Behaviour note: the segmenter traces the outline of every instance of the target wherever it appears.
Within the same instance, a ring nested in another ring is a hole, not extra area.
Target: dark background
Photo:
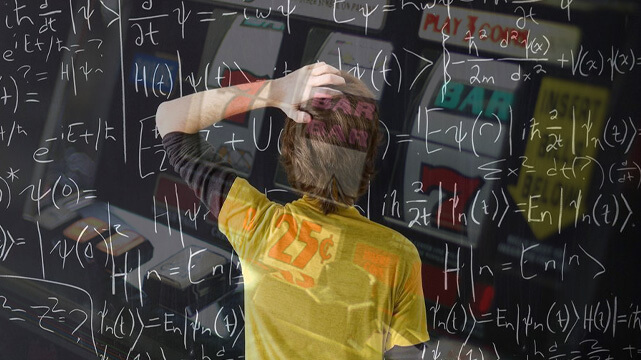
[[[130,358],[237,358],[243,355],[242,288],[237,260],[214,222],[196,211],[198,205],[166,161],[152,119],[161,101],[218,86],[210,74],[241,69],[258,79],[279,77],[317,59],[350,70],[358,63],[364,82],[377,84],[384,140],[378,152],[378,174],[358,204],[364,216],[401,232],[416,245],[423,261],[424,288],[431,339],[425,358],[641,359],[641,312],[639,224],[641,164],[639,4],[634,1],[540,1],[521,3],[505,1],[452,1],[452,26],[444,31],[446,6],[439,2],[369,2],[369,11],[378,5],[365,29],[362,10],[332,17],[332,6],[351,6],[352,2],[290,2],[298,8],[285,17],[288,2],[232,1],[31,1],[0,2],[0,261],[1,357],[9,359]],[[198,309],[220,309],[230,317],[211,320],[221,329],[186,339],[171,326],[197,327],[191,297],[137,288],[137,264],[113,277],[114,268],[90,263],[73,248],[63,248],[63,230],[75,220],[90,216],[141,233],[154,248],[131,253],[150,267],[179,252],[185,237],[225,258],[225,278],[209,282],[211,294]],[[285,120],[279,111],[271,109],[227,121],[203,134],[217,148],[225,145],[237,171],[274,201],[285,202],[299,197],[288,186],[278,163],[278,134]],[[501,141],[472,128],[479,107],[487,109],[495,92],[511,94],[511,119],[496,120],[489,112],[479,118],[489,132],[501,125]],[[509,39],[504,53],[496,48],[507,30],[530,31],[529,51]],[[573,216],[558,227],[559,210],[552,210],[545,225],[538,221],[541,209],[553,203]],[[446,76],[453,78],[450,89],[463,88],[458,102],[438,95]],[[462,30],[477,15],[475,49],[463,42]],[[573,172],[549,175],[552,156],[559,166],[573,164]],[[426,110],[440,108],[429,114],[437,132],[424,136]],[[341,47],[343,63],[324,57],[332,47]],[[539,185],[523,186],[531,168],[538,173]],[[563,187],[565,206],[546,198]],[[583,207],[575,215],[569,203],[576,200],[580,188]],[[172,325],[142,327],[169,316]],[[564,140],[557,151],[545,146],[560,136]],[[482,69],[487,81],[474,82],[475,69]],[[572,123],[579,151],[571,154]],[[539,115],[559,111],[559,122]],[[482,25],[487,23],[488,39],[479,38]],[[445,216],[457,200],[454,220]],[[575,120],[566,112],[575,103]],[[445,66],[449,58],[462,62]],[[244,139],[230,149],[232,139]],[[587,127],[594,126],[585,144]],[[590,109],[590,120],[580,110]],[[537,141],[535,127],[544,135]],[[522,76],[512,77],[515,67]]]

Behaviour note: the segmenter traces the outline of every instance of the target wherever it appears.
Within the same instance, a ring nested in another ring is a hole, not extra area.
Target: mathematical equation
[[[208,312],[203,316],[197,310],[191,314],[159,310],[153,312],[139,307],[121,306],[105,301],[94,309],[94,305],[90,294],[77,287],[55,281],[8,275],[0,275],[0,282],[40,283],[49,288],[63,288],[62,292],[81,293],[86,296],[87,307],[69,301],[67,297],[49,295],[49,292],[29,292],[21,294],[0,294],[0,313],[12,323],[34,323],[43,332],[65,337],[71,337],[76,344],[92,351],[97,358],[108,359],[107,354],[114,354],[109,342],[104,341],[108,338],[117,339],[132,344],[126,353],[128,359],[137,359],[149,355],[149,349],[139,345],[139,340],[145,335],[160,337],[171,343],[182,344],[185,350],[193,350],[196,341],[202,342],[208,338],[232,341],[230,345],[225,343],[218,348],[207,347],[211,358],[227,356],[227,352],[233,351],[240,337],[244,335],[244,314],[242,306],[222,306],[216,309],[215,315],[210,320]],[[204,345],[199,345],[204,360],[206,357]],[[158,347],[164,357],[162,342]]]
[[[242,300],[214,297],[209,290],[234,297],[245,283],[235,252],[223,256],[188,244],[191,236],[220,238],[213,215],[172,172],[154,117],[159,102],[200,91],[287,76],[305,63],[324,61],[355,76],[368,86],[380,103],[382,142],[378,153],[386,168],[358,208],[367,217],[395,227],[415,243],[425,268],[436,267],[424,283],[430,341],[422,354],[423,359],[641,359],[641,343],[618,341],[623,334],[641,337],[641,304],[616,293],[578,299],[571,290],[579,278],[587,288],[629,274],[614,274],[618,260],[628,254],[606,255],[616,235],[637,233],[641,163],[637,155],[641,124],[623,84],[639,74],[641,52],[628,25],[639,21],[623,5],[567,0],[400,0],[280,0],[146,1],[135,2],[76,0],[66,2],[11,0],[0,4],[0,150],[0,212],[15,211],[0,221],[0,315],[11,325],[28,325],[35,334],[66,341],[101,358],[154,359],[240,359],[246,330]],[[278,157],[283,134],[272,111],[232,118],[200,131],[202,136],[241,173],[256,177],[266,153]],[[187,257],[177,262],[156,239],[146,239],[111,213],[111,200],[135,209],[158,238],[175,235]],[[105,201],[106,217],[78,220],[74,211]],[[265,194],[292,190],[275,179],[271,170],[261,181]],[[23,262],[42,278],[14,275],[9,268]],[[601,248],[581,239],[595,229],[606,235]],[[107,190],[96,178],[128,179]],[[105,158],[123,163],[104,167],[118,172],[100,172],[99,163]],[[194,286],[215,276],[218,288]],[[80,221],[74,231],[52,233],[74,221]],[[155,248],[129,247],[145,240],[153,240]],[[517,298],[522,287],[534,294],[526,300]],[[351,107],[334,106],[332,110],[351,115]],[[121,146],[123,158],[113,157],[112,148]],[[25,225],[13,221],[25,217],[34,221]],[[537,294],[540,283],[551,294]],[[430,297],[440,283],[444,291]]]
[[[103,335],[109,335],[120,340],[129,340],[128,343],[132,344],[128,351],[130,355],[140,345],[139,340],[144,334],[149,333],[164,338],[166,342],[179,343],[186,350],[192,350],[196,341],[214,337],[219,339],[232,341],[226,351],[232,350],[236,345],[240,337],[244,335],[244,312],[242,306],[228,307],[222,306],[217,310],[213,319],[204,318],[197,309],[193,314],[188,314],[186,310],[181,315],[175,312],[161,311],[150,313],[139,308],[122,307],[118,308],[104,302],[102,307],[98,312],[97,333]],[[225,356],[226,352],[224,345],[216,349],[207,348],[211,358]],[[138,355],[130,358],[152,358],[148,351],[138,349]],[[105,344],[101,359],[109,352],[109,346]],[[200,349],[203,359],[207,358],[203,344]],[[162,352],[162,346],[158,346]]]
[[[565,303],[555,302],[550,305],[542,318],[536,318],[531,305],[517,305],[512,309],[497,307],[494,312],[476,314],[468,304],[456,303],[452,308],[444,308],[438,303],[428,309],[428,317],[431,327],[441,329],[450,334],[470,334],[482,326],[491,326],[504,330],[513,336],[515,343],[527,348],[526,358],[535,359],[603,359],[626,358],[633,359],[637,357],[640,349],[634,346],[622,346],[617,349],[608,349],[599,339],[600,335],[616,336],[618,330],[630,329],[636,332],[641,331],[641,309],[638,304],[623,303],[615,297],[588,304],[578,305],[571,301]],[[494,343],[488,350],[472,346],[466,342],[451,354],[459,357],[442,357],[438,342],[428,358],[435,359],[448,358],[462,358],[479,359],[491,358],[500,359],[501,355]],[[536,336],[543,333],[551,333],[566,341],[577,332],[583,333],[579,350],[565,350],[562,342],[555,341],[550,344],[537,343]],[[616,351],[618,357],[612,357]]]

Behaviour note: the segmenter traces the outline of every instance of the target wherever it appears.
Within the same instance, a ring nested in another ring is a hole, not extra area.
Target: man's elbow
[[[168,119],[169,119],[167,106],[167,102],[163,102],[158,106],[155,117],[157,130],[161,137],[163,137],[169,132],[168,127]]]
[[[165,101],[160,104],[157,109],[155,117],[157,130],[160,136],[163,137],[167,134],[174,131],[184,131],[183,120],[182,122],[179,115],[174,113],[175,111],[172,105],[172,101]]]

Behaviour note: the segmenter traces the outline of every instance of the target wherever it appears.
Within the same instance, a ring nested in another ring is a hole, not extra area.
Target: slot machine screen
[[[451,52],[447,58],[443,54],[435,64],[435,69],[443,69],[447,61],[447,74],[436,70],[431,73],[422,90],[418,110],[412,117],[407,130],[410,134],[405,151],[400,153],[394,171],[396,182],[392,183],[390,191],[397,198],[385,217],[390,221],[422,233],[463,245],[477,245],[484,235],[483,229],[494,215],[488,216],[480,206],[472,206],[473,202],[480,204],[495,200],[502,201],[506,194],[498,188],[496,179],[482,170],[496,165],[511,151],[507,135],[513,124],[512,114],[517,102],[518,83],[511,80],[510,76],[518,71],[518,66],[507,62],[491,61],[480,61],[476,58]]]

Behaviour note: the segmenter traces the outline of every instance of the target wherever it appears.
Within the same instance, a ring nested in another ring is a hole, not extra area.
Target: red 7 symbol
[[[459,214],[465,213],[473,196],[480,188],[484,182],[481,177],[470,178],[463,175],[456,171],[446,167],[436,167],[422,163],[420,174],[423,191],[428,194],[432,191],[439,191],[439,185],[442,192],[448,194],[440,198],[437,211],[432,211],[432,216],[436,217],[440,215],[440,223],[453,230],[462,233],[466,234],[466,229],[459,219]]]
[[[223,87],[248,84],[269,79],[268,76],[259,77],[248,71],[226,69],[223,74],[223,79],[219,82]],[[247,113],[242,113],[228,117],[227,120],[241,125],[246,126]],[[250,95],[254,95],[258,88],[243,88]],[[242,97],[236,99],[236,101],[249,101],[249,99]]]

